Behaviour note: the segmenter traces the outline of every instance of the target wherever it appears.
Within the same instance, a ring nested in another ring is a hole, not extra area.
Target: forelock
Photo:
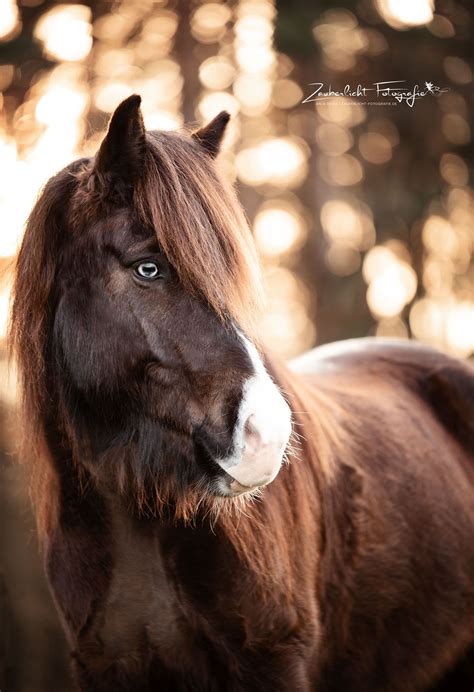
[[[148,133],[143,173],[136,186],[134,199],[136,207],[144,223],[154,229],[160,246],[177,273],[184,287],[203,298],[222,318],[231,317],[245,329],[253,332],[252,321],[261,302],[261,277],[254,243],[247,220],[231,186],[225,181],[210,157],[196,142],[185,136],[175,133]]]

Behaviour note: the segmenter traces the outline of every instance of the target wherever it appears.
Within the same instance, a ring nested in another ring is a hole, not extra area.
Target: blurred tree
[[[472,130],[472,83],[453,83],[446,74],[446,59],[453,55],[468,64],[472,62],[472,10],[450,0],[437,2],[437,12],[431,25],[403,31],[396,30],[383,21],[370,0],[308,3],[303,0],[277,0],[278,14],[275,39],[277,48],[291,57],[295,62],[297,79],[309,95],[311,82],[319,81],[341,90],[346,83],[369,85],[376,81],[405,80],[408,85],[421,84],[426,80],[443,87],[448,86],[452,97],[458,94],[471,106],[468,110]],[[366,131],[370,121],[382,117],[390,119],[398,132],[399,144],[393,148],[393,158],[384,165],[365,162],[355,146],[353,150],[364,166],[364,178],[353,191],[368,204],[373,213],[378,243],[397,238],[409,247],[418,276],[418,295],[422,292],[423,246],[420,236],[422,225],[418,223],[430,202],[441,198],[447,184],[438,172],[442,153],[456,152],[472,167],[472,143],[470,137],[464,142],[456,141],[456,134],[443,127],[443,119],[449,108],[449,96],[435,105],[430,97],[418,100],[413,109],[401,104],[396,107],[367,106],[367,118],[352,130],[355,139]],[[362,336],[372,331],[374,323],[363,295],[366,288],[360,271],[342,278],[335,275],[323,261],[326,243],[320,231],[310,238],[299,270],[314,287],[317,295],[317,339],[322,342],[353,336]],[[314,28],[338,12],[351,12],[358,26],[370,32],[369,36],[380,45],[380,51],[356,53],[354,64],[349,63],[347,69],[335,69],[329,65],[313,32]],[[314,139],[314,129],[308,126],[305,133],[312,147],[310,174],[301,194],[317,220],[324,200],[342,191],[330,185],[317,173],[319,152]],[[312,103],[305,107],[314,114],[314,126],[317,122]],[[410,310],[408,305],[404,311],[405,318]]]

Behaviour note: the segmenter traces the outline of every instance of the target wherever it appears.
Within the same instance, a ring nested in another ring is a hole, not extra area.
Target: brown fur
[[[232,327],[236,323],[250,334],[258,302],[259,282],[255,253],[243,214],[212,164],[228,118],[221,115],[192,139],[177,134],[144,133],[137,97],[131,97],[118,108],[96,160],[79,160],[49,182],[32,212],[18,260],[11,335],[22,381],[26,447],[34,462],[34,493],[46,570],[71,649],[76,680],[81,690],[249,691],[254,690],[386,691],[472,689],[471,647],[474,641],[474,373],[471,366],[421,346],[366,340],[339,354],[318,351],[290,368],[268,357],[266,364],[292,406],[295,434],[286,466],[260,496],[245,500],[216,497],[214,481],[219,473],[211,459],[227,447],[242,386],[252,370]],[[138,286],[129,268],[143,247],[158,262],[164,278],[160,284]]]

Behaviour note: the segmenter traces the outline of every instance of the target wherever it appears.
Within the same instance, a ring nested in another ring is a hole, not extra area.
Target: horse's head
[[[66,434],[75,438],[76,454],[86,447],[90,453],[89,466],[102,469],[119,464],[120,457],[144,483],[153,483],[157,493],[170,499],[188,492],[234,496],[270,483],[278,473],[291,430],[290,411],[251,340],[248,318],[255,308],[259,277],[253,242],[242,211],[213,164],[229,117],[224,111],[207,126],[190,136],[144,131],[139,96],[131,96],[118,107],[111,120],[107,134],[95,158],[78,161],[50,181],[32,213],[18,261],[13,327],[28,396],[36,397]]]

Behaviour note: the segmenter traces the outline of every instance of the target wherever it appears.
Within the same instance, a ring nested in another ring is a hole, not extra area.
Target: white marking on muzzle
[[[291,432],[291,411],[280,391],[267,372],[255,347],[245,336],[240,334],[252,363],[255,373],[244,383],[243,394],[233,435],[233,452],[229,457],[218,460],[219,465],[234,479],[229,488],[224,481],[219,484],[221,491],[225,494],[239,494],[270,483],[278,475]]]

